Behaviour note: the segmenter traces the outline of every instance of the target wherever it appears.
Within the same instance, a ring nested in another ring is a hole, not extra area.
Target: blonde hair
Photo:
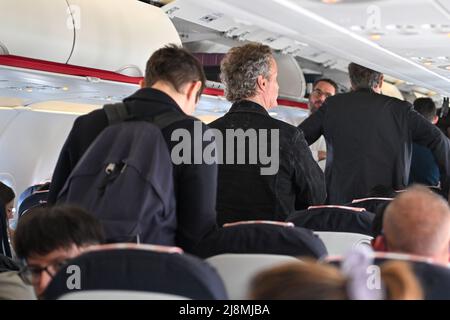
[[[337,267],[331,265],[321,264],[311,260],[305,260],[303,261],[286,264],[261,272],[251,280],[249,298],[259,300],[350,300],[347,290],[348,286],[348,280]],[[381,264],[381,278],[385,288],[385,300],[416,300],[423,299],[423,293],[420,285],[408,263],[399,261],[392,261]]]

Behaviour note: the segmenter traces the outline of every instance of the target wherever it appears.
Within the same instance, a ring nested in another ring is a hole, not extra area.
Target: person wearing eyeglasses
[[[313,89],[309,97],[308,105],[310,114],[312,114],[319,110],[319,109],[325,101],[328,98],[335,95],[338,90],[338,85],[332,79],[322,78],[315,81],[313,85]],[[317,161],[322,170],[325,171],[326,149],[326,144],[325,140],[322,135],[317,141],[310,145],[310,149],[312,153],[314,160]]]
[[[56,206],[50,207],[32,209],[19,220],[15,235],[16,255],[24,262],[24,266],[19,273],[24,282],[33,286],[37,297],[42,298],[46,288],[58,271],[64,265],[71,259],[76,257],[81,254],[92,245],[96,245],[104,242],[104,236],[100,224],[96,218],[79,208],[68,206]]]

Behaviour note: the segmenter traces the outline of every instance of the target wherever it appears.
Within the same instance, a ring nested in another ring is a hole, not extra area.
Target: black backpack
[[[189,118],[184,114],[173,112],[163,113],[145,121],[131,118],[124,103],[104,106],[110,125],[102,131],[90,146],[71,173],[58,197],[58,203],[62,202],[77,205],[92,213],[102,224],[108,242],[137,242],[166,245],[174,245],[177,224],[176,215],[176,202],[174,190],[173,167],[168,147],[162,134],[161,129],[175,122]]]

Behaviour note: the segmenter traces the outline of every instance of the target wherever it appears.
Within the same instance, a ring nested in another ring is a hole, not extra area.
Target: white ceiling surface
[[[450,57],[450,37],[445,26],[450,24],[450,0],[417,0],[343,1],[333,4],[326,4],[319,0],[211,0],[206,3],[202,0],[177,0],[163,7],[169,16],[187,20],[223,32],[225,36],[232,37],[242,40],[250,40],[264,42],[283,52],[303,57],[336,69],[344,70],[348,61],[354,61],[395,77],[446,95],[450,94],[450,71],[440,67],[450,64],[444,57]],[[396,25],[413,25],[417,34],[402,34],[401,30],[394,30]],[[429,66],[411,57],[424,57],[433,59],[433,64]],[[378,30],[382,37],[377,41],[371,39],[369,34]],[[352,26],[369,26],[370,30],[353,30]],[[434,25],[439,27],[426,29],[427,25]]]

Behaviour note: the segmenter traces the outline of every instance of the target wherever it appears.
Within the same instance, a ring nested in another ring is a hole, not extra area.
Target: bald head
[[[413,254],[434,258],[436,262],[447,264],[449,260],[450,220],[450,209],[447,203],[440,197],[425,187],[418,186],[414,186],[398,196],[390,204],[386,210],[383,222],[384,235],[386,239],[386,244],[389,251]]]

